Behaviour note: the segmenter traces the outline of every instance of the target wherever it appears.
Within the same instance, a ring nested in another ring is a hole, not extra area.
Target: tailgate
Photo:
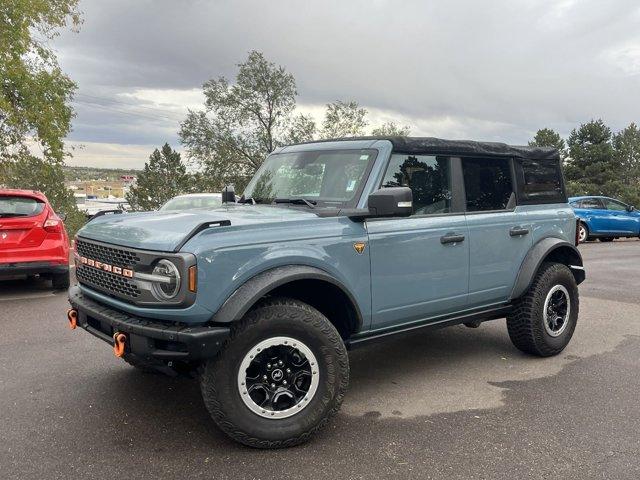
[[[46,236],[46,232],[42,227],[43,220],[36,217],[32,217],[28,219],[0,218],[0,251],[5,250],[21,248],[32,248],[41,245]]]
[[[48,213],[45,204],[37,199],[23,196],[10,196],[4,195],[0,197],[0,251],[12,249],[13,250],[21,248],[33,248],[41,245],[47,234],[43,227],[43,225]]]

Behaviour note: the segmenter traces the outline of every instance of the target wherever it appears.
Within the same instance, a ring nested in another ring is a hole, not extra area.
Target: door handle
[[[517,226],[519,227],[514,227],[509,230],[509,234],[511,237],[528,235],[527,234],[529,233],[529,229],[524,227],[521,227]]]
[[[441,244],[458,243],[463,242],[465,238],[465,236],[460,234],[451,233],[447,233],[447,234],[441,237],[440,236],[440,240]]]

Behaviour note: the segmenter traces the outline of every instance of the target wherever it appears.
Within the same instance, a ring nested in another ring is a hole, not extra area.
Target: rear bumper
[[[125,355],[132,355],[145,362],[156,363],[171,361],[182,361],[189,362],[207,359],[215,356],[230,333],[230,328],[202,326],[193,327],[166,322],[158,322],[146,318],[138,317],[116,310],[94,301],[82,294],[78,286],[69,288],[69,301],[73,309],[77,310],[77,325],[109,344],[114,345],[113,334],[123,333],[127,336],[125,351]]]
[[[64,274],[69,272],[69,268],[68,264],[63,264],[45,261],[34,261],[31,262],[0,263],[0,277],[18,275],[52,274]]]

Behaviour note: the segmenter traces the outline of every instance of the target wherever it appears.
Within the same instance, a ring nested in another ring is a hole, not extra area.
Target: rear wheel
[[[543,263],[536,275],[530,288],[524,296],[516,300],[513,311],[507,317],[507,324],[509,335],[514,345],[519,349],[524,352],[543,357],[555,355],[561,352],[570,341],[577,323],[579,304],[577,283],[571,271],[566,265],[557,263]]]
[[[57,290],[60,289],[68,289],[70,285],[70,277],[68,272],[60,274],[52,274],[52,287]]]
[[[246,445],[259,448],[274,448],[287,447],[302,443],[324,426],[339,409],[347,388],[349,372],[348,357],[343,341],[334,326],[320,312],[305,303],[290,299],[274,299],[263,303],[248,313],[234,328],[230,337],[216,359],[206,362],[200,381],[204,403],[218,426],[233,439]]]

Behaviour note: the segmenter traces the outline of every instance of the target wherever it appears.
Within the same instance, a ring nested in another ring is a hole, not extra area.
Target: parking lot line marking
[[[31,299],[48,298],[56,295],[52,292],[35,292],[33,293],[25,294],[21,294],[12,296],[4,297],[0,296],[0,301],[7,301],[26,300]]]

